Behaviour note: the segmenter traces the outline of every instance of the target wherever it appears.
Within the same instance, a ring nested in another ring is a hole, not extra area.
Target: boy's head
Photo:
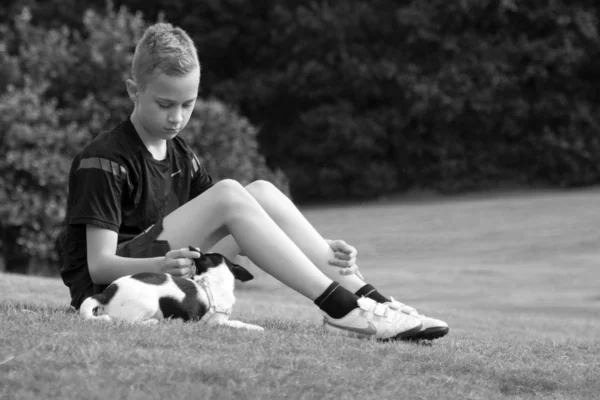
[[[200,67],[196,49],[192,40],[186,32],[180,28],[175,27],[167,23],[157,23],[148,28],[138,43],[136,47],[132,64],[132,77],[139,90],[144,90],[150,80],[157,75],[163,73],[169,76],[179,76],[187,74]]]
[[[170,139],[177,135],[188,123],[196,102],[200,80],[200,65],[194,43],[184,30],[165,23],[158,23],[147,29],[136,48],[132,65],[132,79],[127,80],[127,90],[135,106],[131,118],[138,133],[147,145]]]

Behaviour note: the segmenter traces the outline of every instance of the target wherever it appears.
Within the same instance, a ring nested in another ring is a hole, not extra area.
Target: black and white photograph
[[[581,0],[4,0],[0,5],[0,400],[176,399],[425,400],[461,399],[600,399],[600,1]]]

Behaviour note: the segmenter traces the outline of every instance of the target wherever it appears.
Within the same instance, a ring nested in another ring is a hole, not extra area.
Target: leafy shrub
[[[6,71],[0,80],[0,151],[7,157],[0,159],[0,246],[7,269],[20,272],[55,273],[58,257],[54,245],[64,218],[68,173],[73,156],[94,136],[128,117],[132,106],[125,89],[134,48],[146,25],[140,14],[134,15],[123,8],[114,12],[110,3],[105,14],[90,10],[86,11],[82,20],[83,31],[76,32],[64,27],[48,28],[32,24],[31,14],[26,8],[16,17],[13,26],[0,25],[0,31],[7,34],[0,39],[0,71]],[[272,181],[285,192],[290,192],[283,172],[270,170],[259,152],[256,140],[257,130],[244,118],[218,101],[200,99],[197,103],[195,115],[187,131],[190,144],[206,161],[210,172],[217,178],[234,178],[245,184],[258,178]]]
[[[289,177],[295,200],[372,197],[419,187],[451,192],[489,187],[499,182],[555,185],[566,187],[600,182],[600,145],[597,140],[600,111],[595,105],[600,72],[599,3],[585,0],[558,1],[467,0],[458,2],[439,0],[397,2],[390,0],[328,2],[271,0],[247,1],[230,0],[197,2],[192,9],[185,0],[118,0],[116,6],[126,5],[154,19],[162,12],[168,20],[187,29],[194,38],[203,61],[203,94],[225,101],[260,128],[258,138],[268,164],[282,169]],[[29,0],[34,14],[51,21],[50,15],[79,30],[72,13],[79,12],[73,2]],[[8,0],[0,11],[14,9],[17,0]],[[87,5],[97,7],[98,0],[86,0]]]
[[[417,187],[453,192],[489,187],[499,182],[546,184],[565,186],[594,184],[600,181],[600,145],[597,140],[600,111],[595,105],[600,72],[599,4],[587,1],[551,1],[469,0],[457,2],[440,0],[397,2],[391,0],[328,2],[269,0],[251,3],[232,0],[200,2],[190,12],[180,13],[185,1],[159,0],[151,3],[134,0],[120,2],[154,14],[163,9],[167,18],[191,31],[206,65],[204,92],[238,106],[241,113],[262,128],[258,137],[269,164],[282,168],[289,175],[295,200],[372,197]]]
[[[0,147],[5,157],[0,159],[0,242],[7,270],[25,272],[29,269],[47,272],[43,266],[58,261],[58,257],[54,250],[53,239],[57,237],[64,214],[66,202],[66,181],[72,157],[89,137],[86,131],[75,124],[65,125],[59,124],[59,113],[53,101],[48,101],[42,97],[44,88],[28,83],[21,89],[11,89],[0,98]]]
[[[213,99],[197,101],[194,112],[183,135],[186,141],[203,161],[214,179],[218,180],[227,178],[234,179],[245,185],[255,180],[262,179],[270,181],[285,193],[289,194],[289,184],[287,178],[283,172],[279,170],[273,171],[266,166],[264,157],[259,151],[257,140],[257,130],[248,120],[220,101]]]

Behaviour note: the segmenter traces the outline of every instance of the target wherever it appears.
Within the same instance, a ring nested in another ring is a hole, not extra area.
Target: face
[[[181,76],[171,76],[161,73],[151,78],[145,88],[141,91],[134,81],[128,81],[128,92],[135,105],[132,117],[142,139],[146,142],[152,143],[162,140],[172,139],[186,126],[190,118],[196,102],[200,78],[200,72],[198,67],[189,73]]]
[[[254,277],[251,273],[241,266],[233,263],[223,255],[218,253],[201,253],[201,257],[194,260],[196,267],[196,275],[200,276],[208,272],[210,268],[225,267],[233,274],[234,278],[244,282],[251,280]]]
[[[222,265],[226,265],[226,257],[220,254],[216,253],[201,253],[201,257],[194,260],[196,267],[196,274],[201,275],[205,273],[210,269],[219,267]]]

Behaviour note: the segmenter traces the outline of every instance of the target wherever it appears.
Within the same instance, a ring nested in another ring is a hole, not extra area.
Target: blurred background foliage
[[[203,66],[201,98],[185,136],[216,178],[230,177],[246,183],[258,178],[271,180],[300,203],[367,199],[421,189],[451,193],[492,188],[501,184],[565,187],[592,185],[600,181],[600,114],[597,97],[600,79],[599,3],[589,0],[464,0],[363,1],[215,0],[125,0],[106,3],[102,0],[6,0],[0,4],[0,155],[0,221],[0,244],[7,268],[39,270],[38,265],[57,265],[52,244],[64,215],[67,173],[72,157],[89,138],[125,119],[132,108],[124,90],[134,46],[147,24],[163,19],[185,28],[195,40]]]

